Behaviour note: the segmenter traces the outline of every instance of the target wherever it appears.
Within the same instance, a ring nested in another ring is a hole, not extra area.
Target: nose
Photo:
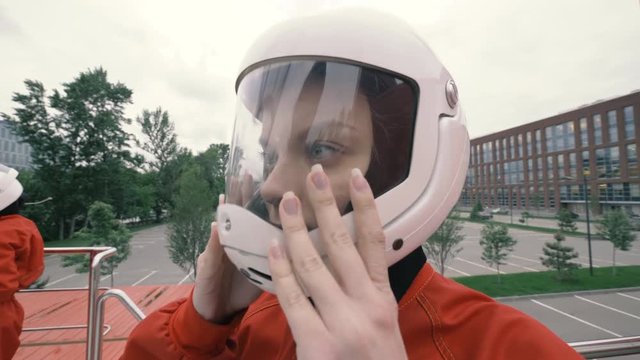
[[[297,161],[294,159],[280,157],[274,167],[266,177],[260,189],[260,194],[266,203],[270,204],[277,208],[284,193],[288,191],[293,191],[296,195],[300,196],[304,188],[305,178],[306,174],[310,171],[310,166],[304,161]]]

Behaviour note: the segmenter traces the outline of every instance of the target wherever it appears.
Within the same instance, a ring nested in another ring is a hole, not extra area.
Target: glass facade
[[[469,193],[477,199],[488,199],[487,207],[493,204],[509,205],[520,208],[538,205],[553,213],[560,207],[566,207],[584,215],[584,191],[598,197],[599,214],[613,207],[623,207],[640,215],[640,166],[636,133],[637,110],[640,106],[640,92],[631,95],[623,100],[612,103],[601,101],[558,116],[508,130],[502,136],[488,137],[473,144],[480,146],[479,153],[472,161],[478,161],[468,178],[468,183],[475,182],[475,189]],[[588,184],[586,190],[583,184],[584,175]]]
[[[11,130],[8,123],[5,121],[0,120],[0,163],[19,170],[28,169],[32,167],[32,148],[28,144],[21,142],[21,138],[14,134]]]

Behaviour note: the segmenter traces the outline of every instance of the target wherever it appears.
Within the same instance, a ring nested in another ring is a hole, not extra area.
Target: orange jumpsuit
[[[19,215],[0,216],[0,360],[10,360],[17,350],[20,343],[19,338],[22,328],[24,316],[23,308],[15,298],[14,294],[20,289],[26,288],[42,274],[44,267],[44,247],[43,240],[36,226],[31,220]]]
[[[399,322],[409,359],[517,359],[521,360],[558,359],[583,359],[571,347],[539,322],[517,310],[443,277],[426,263],[399,302]],[[239,315],[228,325],[216,325],[203,320],[193,308],[191,297],[170,303],[147,317],[132,332],[121,360],[152,359],[295,359],[295,345],[284,315],[274,295],[263,293],[244,313]]]

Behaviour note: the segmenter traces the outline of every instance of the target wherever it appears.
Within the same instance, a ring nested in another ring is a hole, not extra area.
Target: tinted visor
[[[413,82],[385,72],[348,63],[308,60],[294,60],[271,63],[252,69],[241,78],[237,91],[236,120],[227,172],[226,193],[227,202],[244,206],[267,221],[278,225],[277,207],[284,192],[293,190],[303,203],[302,207],[305,212],[305,178],[314,164],[321,164],[329,178],[339,209],[344,213],[350,211],[348,194],[351,168],[359,168],[369,181],[376,197],[399,184],[407,177],[410,163],[417,98],[417,90]],[[304,215],[309,227],[314,223]]]

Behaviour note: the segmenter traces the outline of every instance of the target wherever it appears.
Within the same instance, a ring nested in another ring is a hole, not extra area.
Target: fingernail
[[[368,183],[367,182],[362,174],[361,170],[357,168],[353,168],[352,171],[352,183],[355,189],[360,192],[362,191],[366,191],[369,187]]]
[[[284,258],[282,248],[280,244],[277,239],[273,238],[270,243],[269,252],[272,258],[278,260]]]
[[[298,205],[297,200],[293,192],[289,191],[290,192],[286,192],[283,196],[283,200],[282,200],[285,213],[288,215],[296,215],[298,212]]]
[[[312,182],[317,189],[319,190],[323,190],[327,188],[328,184],[328,179],[325,173],[324,172],[321,164],[316,164],[312,166],[311,171],[311,176]]]

